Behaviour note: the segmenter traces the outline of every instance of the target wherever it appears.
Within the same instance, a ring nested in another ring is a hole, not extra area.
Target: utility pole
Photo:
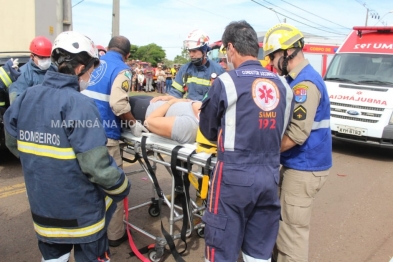
[[[72,31],[72,7],[71,0],[64,0],[63,3],[63,26],[62,31]]]
[[[112,21],[112,37],[117,36],[119,36],[119,29],[120,11],[120,0],[113,0],[113,4]]]
[[[365,6],[367,11],[366,13],[366,17],[365,26],[367,26],[368,18],[369,13],[369,9]]]

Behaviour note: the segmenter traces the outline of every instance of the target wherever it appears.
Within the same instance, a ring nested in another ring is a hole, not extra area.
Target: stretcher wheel
[[[197,230],[197,234],[200,238],[204,238],[204,228],[198,228]]]
[[[150,260],[150,261],[155,262],[159,262],[161,261],[163,257],[158,258],[156,257],[157,253],[154,249],[153,251],[149,252],[148,256]]]
[[[160,215],[160,211],[158,205],[151,205],[148,210],[150,216],[154,217],[158,217]]]

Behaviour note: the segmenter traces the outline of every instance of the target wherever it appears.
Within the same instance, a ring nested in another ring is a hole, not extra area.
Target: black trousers
[[[147,96],[142,95],[138,96],[131,96],[129,97],[129,101],[131,108],[131,112],[135,118],[137,120],[141,121],[142,125],[144,123],[145,119],[146,112],[149,105],[150,105],[150,101],[151,101],[153,97],[151,96]]]

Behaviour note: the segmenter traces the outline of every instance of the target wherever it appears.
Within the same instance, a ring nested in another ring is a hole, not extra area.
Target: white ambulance
[[[338,50],[330,64],[324,79],[327,87],[331,105],[331,127],[333,139],[393,148],[393,31],[393,27],[382,26],[380,27],[354,27],[350,34]]]

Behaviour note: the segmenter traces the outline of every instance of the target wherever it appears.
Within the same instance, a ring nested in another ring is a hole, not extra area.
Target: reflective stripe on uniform
[[[223,83],[227,98],[228,107],[225,114],[225,127],[224,146],[224,150],[230,151],[234,151],[235,142],[236,124],[236,108],[237,94],[234,82],[228,73],[221,74],[219,77]]]
[[[172,82],[172,87],[173,87],[179,91],[182,92],[184,92],[184,90],[182,86],[178,83],[175,81]]]
[[[55,228],[51,228],[40,226],[33,222],[35,230],[38,234],[44,237],[53,238],[73,238],[84,237],[92,235],[100,231],[104,228],[105,224],[105,217],[93,225],[81,228],[75,229]]]
[[[262,259],[255,258],[245,254],[245,253],[242,252],[243,261],[246,262],[271,262],[271,258],[267,259],[268,260]]]
[[[195,83],[200,85],[209,86],[210,86],[211,83],[210,80],[208,80],[201,78],[193,77],[191,77],[187,79],[187,83]]]
[[[128,185],[128,180],[125,176],[125,178],[121,186],[115,189],[111,190],[104,190],[105,192],[109,194],[116,195],[121,193],[125,191]]]
[[[103,94],[101,93],[89,90],[82,90],[81,93],[91,98],[102,101],[107,102],[109,102],[110,98],[110,95]]]
[[[5,106],[5,102],[0,102],[0,106]]]
[[[73,148],[61,148],[53,146],[44,145],[28,142],[26,142],[18,140],[17,143],[17,147],[20,152],[31,154],[39,156],[51,157],[52,158],[65,160],[74,159],[76,158],[75,151],[74,153]]]
[[[325,128],[329,128],[330,126],[330,120],[323,120],[319,122],[314,122],[312,126],[312,130],[315,130]]]
[[[105,198],[106,212],[108,210],[113,201],[113,199],[107,196]]]
[[[6,72],[3,67],[0,67],[0,78],[7,88],[12,84],[12,82],[9,76]]]
[[[284,78],[283,77],[279,77],[279,78],[281,82],[284,86],[286,90],[286,105],[284,119],[284,127],[282,132],[281,137],[282,138],[286,130],[286,128],[290,119],[291,111],[291,106],[293,98],[293,92],[291,88]]]
[[[71,252],[67,253],[58,258],[56,258],[45,260],[43,257],[41,261],[42,262],[68,262],[70,257],[70,253]]]

